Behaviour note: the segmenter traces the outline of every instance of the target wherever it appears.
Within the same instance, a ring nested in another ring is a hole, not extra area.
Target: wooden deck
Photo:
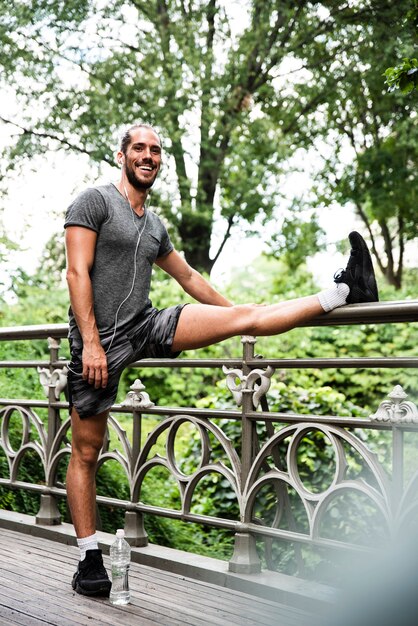
[[[310,622],[305,612],[235,591],[136,563],[132,563],[130,572],[131,604],[125,607],[114,607],[105,599],[83,597],[73,592],[70,583],[78,561],[78,548],[0,527],[0,625],[10,625],[44,626],[50,625],[63,626],[90,625],[95,626],[186,626],[301,626]],[[105,565],[109,569],[109,556],[104,556]]]

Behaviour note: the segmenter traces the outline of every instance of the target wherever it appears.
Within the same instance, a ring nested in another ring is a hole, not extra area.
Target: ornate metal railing
[[[418,357],[354,358],[264,359],[254,355],[255,337],[242,337],[243,357],[234,359],[199,359],[149,360],[131,365],[140,368],[213,368],[223,372],[238,409],[226,410],[155,406],[140,381],[136,381],[122,404],[113,407],[99,465],[111,460],[120,464],[125,471],[130,491],[129,500],[98,496],[99,503],[120,508],[125,511],[125,528],[132,545],[143,546],[148,543],[143,521],[144,514],[158,515],[226,529],[235,533],[235,551],[229,563],[230,571],[248,573],[260,572],[261,564],[255,541],[261,538],[268,547],[276,540],[292,543],[296,560],[306,546],[330,550],[367,549],[368,540],[354,540],[341,529],[342,510],[357,521],[366,538],[370,535],[370,523],[386,536],[403,528],[418,512],[418,470],[405,477],[405,436],[418,431],[418,409],[399,386],[388,390],[388,395],[368,418],[310,415],[268,411],[268,390],[276,369],[313,368],[418,368]],[[59,357],[60,341],[67,335],[67,325],[61,324],[0,329],[0,341],[48,340],[49,360],[3,361],[0,366],[7,373],[17,368],[36,368],[47,399],[0,399],[0,445],[7,460],[9,474],[0,476],[0,485],[40,493],[41,501],[36,523],[50,525],[62,523],[56,499],[65,496],[65,486],[57,478],[61,460],[70,455],[68,404],[62,397],[66,387],[66,360]],[[416,322],[418,318],[418,301],[355,305],[338,310],[313,321],[309,326]],[[194,499],[201,481],[214,475],[227,481],[239,512],[235,519],[197,514],[193,510]],[[300,474],[298,450],[309,434],[312,445],[327,443],[329,465],[327,484],[315,489]],[[181,504],[178,509],[148,504],[141,498],[144,481],[152,468],[163,468],[177,483]],[[191,425],[200,435],[201,463],[187,474],[176,460],[176,438],[183,424]],[[45,480],[39,485],[18,479],[19,466],[29,450],[40,456]],[[381,461],[364,433],[386,432],[392,449],[391,468]],[[240,424],[240,447],[225,434],[222,424],[233,421]],[[162,417],[141,446],[141,433],[144,422],[150,416]],[[121,413],[132,414],[133,430],[130,439],[115,417]],[[21,441],[17,446],[11,442],[9,426],[21,420]],[[164,454],[154,452],[160,440],[164,442]],[[116,436],[119,449],[113,449],[110,441]],[[40,419],[39,408],[47,413],[47,419]],[[213,441],[217,450],[215,458]]]

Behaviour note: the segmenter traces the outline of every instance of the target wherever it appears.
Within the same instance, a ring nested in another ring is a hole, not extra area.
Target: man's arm
[[[185,291],[200,303],[228,307],[233,304],[212,287],[209,282],[205,280],[201,274],[191,267],[177,251],[174,250],[167,255],[156,260],[156,264],[175,279]]]
[[[83,367],[82,377],[97,388],[106,386],[108,378],[106,356],[100,342],[99,334],[94,313],[93,292],[89,273],[94,262],[95,248],[97,236],[96,232],[88,228],[76,226],[68,226],[65,235],[67,262],[67,281],[69,289],[71,306],[83,341],[83,353],[82,357]]]

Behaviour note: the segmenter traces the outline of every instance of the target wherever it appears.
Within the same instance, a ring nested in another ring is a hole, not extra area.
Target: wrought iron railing
[[[144,515],[157,515],[229,530],[235,534],[234,552],[228,567],[233,572],[252,573],[260,571],[261,563],[256,541],[260,539],[269,547],[275,539],[293,545],[295,558],[300,561],[303,548],[308,546],[323,550],[367,549],[366,542],[339,537],[337,523],[331,519],[344,508],[352,519],[364,516],[359,526],[370,534],[370,522],[387,536],[409,524],[418,511],[418,470],[404,477],[406,433],[418,434],[418,409],[397,384],[369,418],[310,415],[268,411],[268,392],[275,369],[310,368],[418,368],[418,357],[264,359],[254,355],[255,337],[242,337],[243,355],[235,359],[203,359],[145,360],[131,365],[140,368],[212,368],[222,371],[238,408],[231,410],[155,406],[139,380],[134,383],[124,402],[112,408],[107,437],[100,455],[99,466],[112,459],[123,467],[129,484],[130,496],[128,500],[98,496],[98,503],[124,509],[126,534],[133,545],[143,546],[148,543],[143,521]],[[0,328],[0,342],[48,340],[49,360],[0,361],[0,368],[9,373],[17,368],[36,368],[48,399],[0,399],[1,447],[8,463],[8,475],[0,475],[0,486],[40,493],[41,503],[36,519],[38,524],[51,525],[62,523],[56,499],[65,496],[65,485],[57,479],[60,462],[70,454],[68,405],[64,398],[66,383],[66,360],[59,356],[60,342],[67,334],[67,324]],[[355,305],[337,310],[308,324],[312,326],[382,323],[406,323],[418,321],[418,301]],[[201,515],[193,511],[194,499],[200,482],[212,475],[227,481],[239,512],[235,519],[214,515]],[[297,451],[309,435],[313,446],[328,444],[329,483],[316,490],[301,477]],[[140,499],[145,477],[154,468],[162,468],[176,481],[182,503],[177,509],[149,504]],[[200,435],[201,463],[192,471],[185,473],[176,458],[176,438],[183,424],[191,425]],[[44,482],[36,484],[18,479],[19,467],[27,451],[38,453],[44,472]],[[387,432],[392,450],[391,468],[383,463],[363,433]],[[240,424],[240,447],[225,434],[223,425],[231,421]],[[150,416],[162,417],[141,446],[141,433],[144,422]],[[115,416],[123,413],[132,415],[133,431],[130,439]],[[10,423],[21,419],[21,442],[16,446],[10,440]],[[154,449],[162,439],[164,443],[164,455]],[[39,408],[47,412],[47,420],[38,416]],[[115,436],[119,443],[117,451],[110,443]],[[267,552],[267,566],[273,560]],[[331,520],[332,533],[326,529]],[[212,454],[216,442],[217,455]]]

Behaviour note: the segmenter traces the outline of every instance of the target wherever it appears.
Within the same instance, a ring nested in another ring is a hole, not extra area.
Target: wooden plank
[[[70,584],[78,559],[78,548],[14,531],[1,530],[0,535],[0,549],[3,557],[0,568],[0,626],[4,617],[4,624],[25,624],[29,626],[84,626],[89,623],[99,626],[201,626],[300,626],[305,623],[305,612],[225,588],[153,568],[135,562],[131,564],[130,582],[133,602],[125,607],[115,607],[104,598],[89,598],[75,594]],[[105,565],[109,568],[109,557],[104,556]]]
[[[165,622],[165,616],[160,616],[154,605],[149,608],[131,605],[125,607],[113,607],[107,599],[89,598],[76,594],[72,591],[70,602],[62,595],[57,595],[53,599],[49,593],[47,598],[41,597],[46,595],[42,591],[26,586],[24,594],[16,589],[10,581],[6,584],[0,575],[0,583],[7,594],[6,598],[0,600],[1,604],[25,612],[33,617],[48,619],[46,623],[57,624],[61,626],[73,626],[77,624],[84,626],[88,620],[93,620],[92,624],[100,624],[100,626],[137,625],[140,618],[141,626],[155,626],[165,623],[179,626],[183,623],[174,619]]]
[[[172,624],[180,626],[183,622],[175,620],[168,620],[158,615],[156,611],[135,607],[131,605],[124,607],[113,607],[108,600],[82,597],[78,595],[68,605],[62,597],[58,597],[56,602],[51,602],[51,598],[42,599],[40,595],[31,593],[29,597],[22,599],[22,593],[6,585],[0,577],[0,583],[7,594],[6,598],[0,594],[0,603],[10,609],[41,619],[43,623],[64,626],[73,626],[77,624],[85,625],[90,619],[95,626],[111,626],[137,625],[139,619],[142,626],[155,626],[163,624]]]
[[[223,596],[227,598],[235,594],[240,597],[240,604],[250,607],[254,606],[255,597],[241,592],[230,590],[224,587],[214,585],[169,572],[163,572],[152,567],[136,563],[132,563],[132,568],[139,567],[142,576],[149,576],[153,578],[158,577],[159,579],[167,581],[167,584],[172,585],[174,580],[187,581],[187,584],[199,590],[204,585],[214,590],[213,594],[219,601],[219,596]],[[64,555],[63,562],[68,563],[68,551],[74,551],[74,571],[76,566],[78,553],[78,548],[56,543],[51,541],[35,538],[38,544],[39,554],[44,555],[46,549],[45,545],[47,541],[51,548],[54,559],[59,560],[59,554]],[[261,604],[267,608],[269,607],[276,611],[278,603],[265,599],[257,598],[257,604]],[[31,536],[24,536],[26,541],[30,542],[32,552],[34,547]],[[107,557],[103,556],[106,564]]]
[[[152,585],[157,575],[159,579],[158,582],[158,590],[160,591],[162,587],[166,587],[168,593],[173,592],[175,587],[177,591],[182,591],[183,585],[179,586],[179,581],[187,585],[189,599],[195,596],[196,600],[203,604],[207,608],[213,607],[219,610],[220,600],[222,596],[222,605],[225,610],[229,607],[235,612],[238,603],[244,620],[251,621],[251,615],[253,620],[260,619],[260,612],[272,618],[277,616],[278,605],[272,602],[260,600],[257,604],[257,607],[254,606],[254,598],[238,592],[232,592],[221,587],[217,587],[213,590],[213,586],[202,582],[197,582],[179,575],[161,572],[156,574],[156,569],[145,566],[139,566],[139,571],[138,575],[141,581],[147,580]],[[131,569],[131,584],[135,580],[136,570],[139,564],[133,563]],[[283,612],[288,612],[288,607],[282,607],[286,610]],[[41,547],[40,549],[44,555],[45,550]],[[202,597],[202,591],[206,592]],[[77,552],[77,547],[73,549]]]
[[[202,614],[199,610],[186,612],[177,610],[175,603],[162,600],[150,601],[139,593],[133,599],[132,603],[126,607],[114,607],[105,599],[98,600],[77,595],[73,590],[62,593],[62,583],[54,577],[61,574],[60,569],[55,566],[49,570],[48,576],[37,573],[38,584],[29,578],[24,581],[25,594],[32,598],[34,593],[43,593],[46,588],[49,592],[48,605],[50,614],[55,616],[57,610],[61,611],[63,607],[74,617],[74,605],[83,602],[91,606],[92,602],[105,604],[111,612],[124,610],[124,617],[121,623],[126,624],[137,624],[138,615],[144,619],[151,618],[147,623],[175,625],[192,623],[198,626],[204,626],[206,622],[200,618]],[[97,620],[102,619],[103,623],[110,624],[115,624],[115,616],[103,619],[102,607],[96,612],[88,611],[88,616]],[[3,569],[14,564],[14,556],[4,551]],[[15,580],[8,584],[14,584],[22,578],[22,572],[15,574]],[[5,588],[6,584],[1,576],[0,581]],[[27,566],[31,564],[31,560],[26,562]],[[68,581],[65,588],[70,589]],[[134,614],[129,616],[135,606]],[[31,608],[35,610],[34,603]],[[26,555],[22,555],[23,561]],[[67,601],[70,595],[70,602]],[[24,569],[21,565],[19,569]],[[80,623],[85,624],[85,620]],[[40,585],[41,589],[36,588]]]
[[[50,612],[55,615],[57,606],[59,611],[66,610],[76,624],[75,613],[81,604],[83,608],[82,615],[97,620],[101,619],[101,623],[112,625],[116,623],[115,614],[108,618],[102,616],[110,610],[111,614],[122,610],[129,613],[130,607],[113,607],[107,599],[89,598],[76,594],[71,588],[67,579],[64,594],[62,582],[58,578],[61,573],[59,569],[54,568],[50,575],[46,576],[37,571],[36,578],[24,578],[25,564],[17,568],[17,574],[8,573],[9,577],[13,580],[9,584],[17,585],[20,581],[23,585],[23,591],[18,592],[21,599],[28,595],[31,598],[43,593],[48,589],[48,600]],[[121,623],[125,624],[137,624],[138,614],[142,617],[142,623],[154,626],[161,623],[158,614],[158,608],[154,605],[147,609],[141,606],[132,619],[126,614]],[[2,572],[14,565],[14,557],[4,552]],[[177,621],[175,615],[171,615],[173,625],[181,624],[181,621]],[[4,577],[0,576],[0,581],[5,587]],[[83,617],[80,623],[84,625],[87,617]],[[106,605],[104,611],[102,605]]]
[[[22,625],[27,626],[46,626],[46,621],[31,617],[26,614],[16,610],[10,609],[8,607],[4,607],[0,605],[0,626],[18,626]]]
[[[231,599],[227,597],[221,603],[216,596],[216,592],[211,586],[207,587],[212,593],[212,598],[202,594],[202,589],[196,591],[188,589],[188,581],[177,576],[171,578],[180,579],[175,586],[164,581],[164,586],[152,575],[146,583],[142,572],[135,573],[135,562],[132,566],[132,572],[130,578],[132,590],[137,589],[138,599],[143,607],[144,602],[156,604],[160,607],[171,607],[173,600],[183,593],[187,596],[187,603],[182,602],[183,610],[183,621],[187,615],[194,617],[196,621],[202,613],[203,606],[207,620],[210,615],[214,624],[220,621],[224,623],[233,620],[239,608],[240,623],[244,626],[251,626],[260,615],[251,607],[253,615],[248,616],[242,607],[241,602],[237,602],[237,597]],[[61,585],[54,576],[62,573],[58,564],[49,562],[49,569],[55,573],[50,584],[58,590]],[[14,564],[11,560],[6,559],[3,567]],[[30,557],[24,553],[21,557],[22,563]],[[268,618],[274,617],[277,613],[269,614]],[[7,548],[2,553],[7,557]],[[170,613],[171,619],[175,617]],[[46,583],[43,579],[42,586]],[[32,559],[26,563],[31,563]],[[66,585],[70,584],[66,580]],[[178,582],[183,583],[179,586]]]
[[[143,571],[137,571],[141,567],[133,562],[131,570],[130,580],[133,593],[139,591],[139,598],[142,602],[151,601],[159,605],[161,595],[165,598],[169,597],[178,598],[181,593],[186,595],[187,602],[194,608],[195,604],[200,605],[199,615],[204,608],[206,617],[212,612],[216,617],[220,612],[219,606],[222,606],[222,613],[227,621],[239,612],[241,619],[242,626],[253,624],[260,620],[260,607],[256,608],[252,607],[243,609],[240,602],[241,598],[235,594],[231,599],[226,593],[221,602],[216,590],[210,585],[199,584],[196,589],[191,589],[188,580],[173,574],[168,581],[164,578],[163,583],[150,574],[144,575]],[[61,573],[62,565],[55,564],[49,564],[49,570],[54,572],[52,584],[58,590],[62,585],[56,581],[55,574]],[[11,559],[4,563],[5,568],[14,567],[14,561],[6,547],[3,551],[4,556],[9,555]],[[275,611],[270,613],[269,617],[277,617],[277,606]],[[29,559],[29,552],[22,555],[22,560]],[[45,557],[45,550],[40,556]],[[28,564],[33,561],[30,557]],[[69,586],[70,575],[67,582]],[[209,590],[211,596],[207,595]]]

